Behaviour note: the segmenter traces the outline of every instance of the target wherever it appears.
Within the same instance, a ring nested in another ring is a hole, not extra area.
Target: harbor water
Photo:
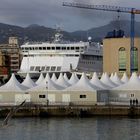
[[[54,118],[12,118],[10,121],[8,126],[1,126],[0,129],[0,140],[139,140],[140,138],[140,119],[138,118],[133,118],[111,117],[103,117],[81,118],[56,118],[52,117]],[[0,122],[2,124],[3,119],[1,119]]]

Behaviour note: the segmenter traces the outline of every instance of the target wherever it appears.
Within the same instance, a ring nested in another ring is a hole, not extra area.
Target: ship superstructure
[[[74,42],[62,41],[61,39],[62,35],[58,33],[55,36],[55,40],[52,42],[40,42],[26,43],[23,45],[21,47],[23,57],[19,73],[23,75],[27,74],[25,73],[30,73],[31,76],[36,75],[36,76],[40,74],[40,72],[45,73],[51,72],[49,73],[57,72],[55,73],[64,72],[71,72],[71,70],[79,71],[85,71],[94,72],[92,71],[102,72],[102,46],[98,43],[94,43],[90,40],[86,42],[81,42],[83,41],[78,42]]]

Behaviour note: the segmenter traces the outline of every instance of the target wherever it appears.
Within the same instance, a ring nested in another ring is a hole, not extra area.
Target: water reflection
[[[1,127],[0,130],[0,140],[45,140],[43,139],[50,140],[139,140],[140,138],[140,119],[120,118],[98,117],[94,117],[92,118],[23,118],[13,119],[10,121],[10,125],[7,127]],[[0,123],[2,123],[1,119]]]

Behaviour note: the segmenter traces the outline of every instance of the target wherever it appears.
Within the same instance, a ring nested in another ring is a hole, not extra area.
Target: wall
[[[122,73],[119,73],[118,56],[118,52],[120,47],[124,47],[126,50],[127,63],[126,65],[127,69],[126,71],[129,76],[130,74],[130,38],[111,38],[107,39],[104,39],[103,42],[103,71],[108,73],[109,74],[116,72],[119,74],[117,75],[122,75]],[[138,49],[138,69],[139,71],[137,72],[140,72],[140,54],[139,56],[140,52],[140,38],[135,38],[135,47],[139,48]]]

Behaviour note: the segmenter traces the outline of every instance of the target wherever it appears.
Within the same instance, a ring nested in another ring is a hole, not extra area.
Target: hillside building
[[[7,75],[11,73],[15,73],[19,70],[20,64],[20,50],[18,45],[18,41],[17,37],[10,37],[9,39],[9,43],[7,44],[0,44],[0,75],[5,75],[5,74]],[[3,73],[4,68],[5,70]]]

